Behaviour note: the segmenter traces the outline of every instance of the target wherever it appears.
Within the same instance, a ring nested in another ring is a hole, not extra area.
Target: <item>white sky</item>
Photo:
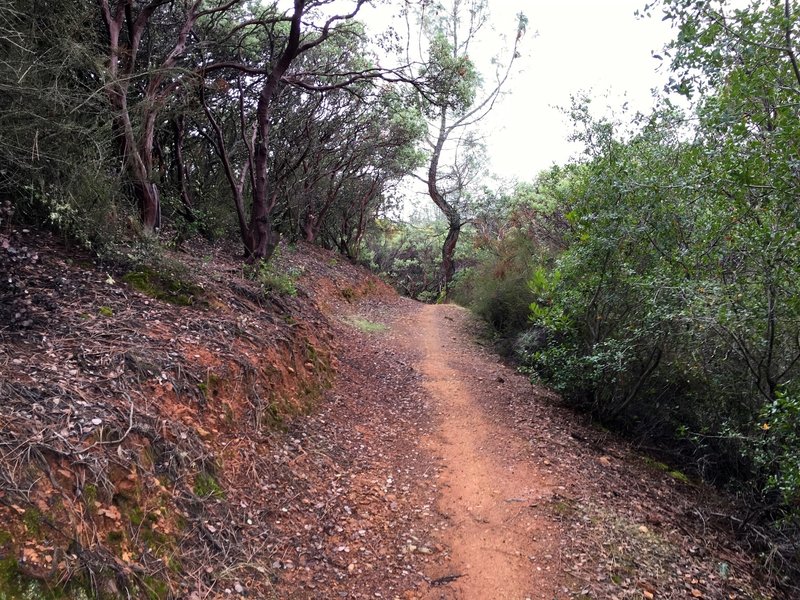
[[[619,110],[626,101],[629,110],[647,112],[653,105],[651,89],[662,88],[668,76],[658,60],[652,57],[651,52],[661,53],[663,46],[673,37],[669,22],[663,22],[657,10],[652,18],[637,18],[634,13],[643,8],[647,0],[488,0],[494,29],[473,51],[471,58],[477,63],[492,56],[501,46],[500,34],[515,35],[516,13],[523,12],[528,18],[528,26],[514,74],[505,89],[507,93],[498,103],[483,124],[490,163],[489,169],[501,178],[532,182],[538,173],[554,164],[563,164],[581,151],[580,147],[567,141],[573,129],[561,109],[570,107],[571,97],[585,91],[592,99],[593,114],[600,115]],[[378,31],[393,21],[390,16],[399,4],[389,0],[384,8],[364,10],[359,16]],[[426,209],[425,193],[419,185],[411,185],[405,194],[411,205]],[[405,28],[399,23],[395,22],[401,32]],[[408,214],[413,208],[407,206],[404,212]],[[426,210],[436,212],[432,204]]]
[[[487,119],[488,143],[493,171],[502,176],[530,180],[540,171],[555,163],[563,164],[580,149],[566,141],[572,128],[558,107],[569,108],[571,95],[588,91],[599,114],[606,105],[616,110],[627,101],[631,110],[647,111],[652,105],[651,88],[662,88],[667,76],[663,70],[656,72],[661,62],[651,57],[651,51],[658,53],[671,37],[669,24],[660,20],[660,14],[646,20],[635,17],[634,12],[644,6],[646,0],[490,0],[493,19],[511,22],[515,13],[522,11],[528,16],[529,26],[520,62],[520,70],[507,88],[510,93]]]

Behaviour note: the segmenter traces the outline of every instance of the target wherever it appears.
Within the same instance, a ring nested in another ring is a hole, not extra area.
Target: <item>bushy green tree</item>
[[[672,450],[691,452],[702,472],[712,478],[748,481],[764,491],[780,480],[784,496],[795,477],[789,465],[796,454],[795,438],[786,434],[793,420],[793,393],[800,359],[800,264],[798,138],[800,118],[795,50],[796,2],[763,3],[729,11],[723,2],[662,2],[666,16],[678,24],[678,37],[669,49],[673,69],[672,90],[693,98],[692,114],[684,116],[665,100],[660,109],[627,125],[591,118],[588,106],[578,103],[573,110],[578,136],[588,151],[567,197],[558,199],[567,220],[566,247],[553,266],[530,280],[537,298],[531,308],[534,321],[551,332],[551,346],[531,353],[528,364],[541,376],[556,384],[568,399],[651,440],[679,439]],[[765,460],[762,439],[767,439],[773,460]],[[776,429],[758,429],[768,414]]]
[[[98,83],[95,72],[98,35],[92,25],[93,7],[80,4],[54,3],[44,12],[37,3],[26,0],[1,0],[0,5],[0,196],[17,204],[16,218],[32,222],[43,222],[86,243],[98,243],[119,218],[107,218],[122,209],[114,202],[118,185],[110,164],[113,157],[107,105],[95,93]]]
[[[442,290],[440,277],[441,265],[440,251],[442,242],[446,234],[446,224],[439,220],[419,220],[409,223],[379,218],[369,230],[365,243],[371,268],[404,295],[426,302],[433,302],[440,298]]]
[[[482,30],[488,29],[489,9],[485,0],[451,0],[447,2],[422,3],[417,10],[418,36],[426,42],[428,51],[420,75],[426,83],[425,92],[420,94],[420,102],[428,121],[429,134],[426,138],[426,150],[429,154],[427,172],[418,178],[426,185],[428,195],[447,221],[448,230],[442,246],[441,273],[442,285],[446,292],[456,270],[454,258],[462,228],[471,218],[468,207],[480,170],[480,143],[473,128],[491,111],[510,75],[515,60],[519,57],[518,48],[527,26],[527,18],[519,13],[513,39],[509,44],[507,57],[492,61],[495,71],[493,80],[484,80],[470,55],[478,41]]]

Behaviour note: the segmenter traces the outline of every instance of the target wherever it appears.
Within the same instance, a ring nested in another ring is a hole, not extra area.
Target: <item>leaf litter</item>
[[[126,286],[120,266],[103,264],[45,235],[21,231],[3,234],[0,300],[0,555],[15,558],[18,575],[45,586],[83,581],[95,594],[131,591],[156,597],[403,598],[457,597],[455,585],[469,585],[470,578],[454,566],[448,519],[439,506],[441,461],[421,440],[434,434],[435,414],[417,366],[419,357],[396,338],[394,323],[412,317],[419,306],[402,299],[366,273],[313,246],[282,252],[283,265],[300,273],[297,298],[267,293],[243,277],[234,253],[203,246],[180,258],[205,296],[193,306],[175,306],[149,297]],[[557,398],[514,373],[472,337],[477,325],[463,313],[445,307],[442,318],[460,352],[483,361],[483,370],[465,369],[462,377],[482,401],[487,416],[530,448],[525,458],[557,483],[542,499],[512,498],[506,503],[547,519],[558,534],[559,598],[785,598],[722,515],[735,515],[735,504],[703,486],[681,482],[649,466],[634,450],[559,406]],[[349,326],[346,318],[386,324],[381,336]]]

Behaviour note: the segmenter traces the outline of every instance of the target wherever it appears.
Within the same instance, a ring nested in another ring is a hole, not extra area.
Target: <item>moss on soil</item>
[[[358,329],[366,333],[371,333],[382,332],[388,329],[387,325],[370,321],[366,319],[358,317],[348,317],[347,322]]]
[[[208,305],[204,290],[196,285],[171,274],[158,272],[148,268],[142,268],[126,273],[122,279],[137,290],[151,297],[179,306],[189,306],[199,304]]]
[[[196,476],[193,490],[196,495],[202,498],[210,497],[221,498],[225,497],[224,491],[213,476],[205,472],[201,472]]]

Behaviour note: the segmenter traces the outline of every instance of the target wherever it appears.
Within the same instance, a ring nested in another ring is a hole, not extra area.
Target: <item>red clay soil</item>
[[[0,289],[8,301],[0,338],[0,565],[16,564],[10,581],[0,568],[0,586],[35,581],[44,591],[69,579],[89,586],[95,597],[124,593],[155,598],[396,599],[458,599],[789,598],[770,585],[756,558],[746,552],[731,530],[732,503],[699,484],[685,482],[560,406],[556,397],[505,365],[476,337],[482,326],[466,311],[456,306],[428,306],[400,298],[378,280],[331,253],[307,246],[284,250],[277,264],[297,276],[297,296],[266,292],[244,278],[237,260],[203,250],[182,258],[203,290],[203,305],[177,307],[152,299],[118,282],[124,272],[101,270],[86,257],[68,258],[55,241],[37,237],[36,260],[4,262],[15,287]]]
[[[789,597],[766,583],[755,559],[747,554],[723,523],[731,505],[703,485],[687,483],[607,434],[580,422],[580,418],[558,406],[557,398],[505,365],[475,337],[481,327],[467,311],[455,306],[425,306],[405,299],[394,302],[369,302],[343,307],[345,322],[385,325],[388,329],[338,336],[342,345],[350,348],[352,370],[340,370],[339,389],[369,404],[361,408],[378,427],[362,429],[364,447],[378,449],[376,483],[385,477],[399,493],[382,488],[397,515],[409,514],[400,535],[393,540],[397,562],[383,565],[380,578],[341,583],[318,597],[387,597],[436,599],[589,598],[704,598],[732,599]],[[399,387],[391,382],[392,373],[407,373],[409,366],[416,376]],[[397,517],[388,529],[397,533]],[[394,584],[398,568],[403,576]]]
[[[430,452],[441,457],[441,493],[438,506],[450,523],[444,537],[452,553],[452,565],[461,577],[452,583],[453,595],[466,598],[526,598],[546,599],[556,596],[562,578],[558,562],[559,533],[549,520],[528,510],[529,506],[541,501],[552,493],[552,478],[528,460],[525,442],[494,422],[480,409],[480,396],[485,392],[472,386],[466,374],[486,372],[487,366],[481,357],[469,352],[469,348],[450,335],[446,327],[448,307],[426,306],[418,315],[415,324],[408,324],[408,339],[422,346],[426,352],[421,363],[425,387],[437,408],[437,431],[426,444]],[[460,364],[454,364],[453,357],[460,357]],[[432,591],[428,596],[434,598],[440,595]]]

